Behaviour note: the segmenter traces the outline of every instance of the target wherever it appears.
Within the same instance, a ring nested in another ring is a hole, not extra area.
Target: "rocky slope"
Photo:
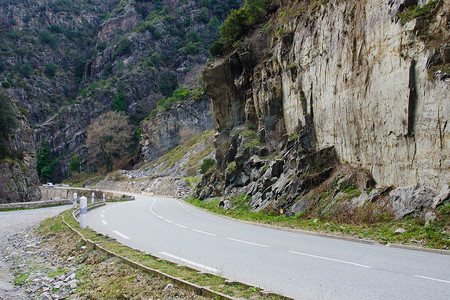
[[[448,118],[450,114],[448,66],[449,62],[449,1],[389,1],[375,0],[353,1],[306,1],[282,1],[280,9],[268,21],[239,42],[239,46],[207,67],[204,76],[208,94],[212,97],[215,122],[217,171],[204,177],[196,195],[203,199],[213,196],[246,194],[252,197],[248,204],[255,210],[290,210],[295,213],[317,207],[322,214],[339,213],[368,203],[378,203],[380,208],[392,209],[393,198],[386,203],[390,191],[381,187],[404,187],[418,184],[434,189],[444,189],[444,201],[448,196],[448,185],[450,174]],[[412,210],[430,207],[437,192],[426,189],[418,193],[426,196]],[[404,203],[415,202],[404,196]],[[423,10],[413,8],[418,3]]]
[[[17,126],[12,133],[8,135],[6,140],[1,142],[1,146],[6,148],[6,151],[0,155],[0,203],[39,201],[42,196],[38,187],[39,183],[38,176],[36,170],[36,154],[33,139],[33,133],[27,121],[26,117],[22,114],[14,103],[12,102],[15,116],[18,122]]]
[[[200,170],[206,158],[212,160],[215,154],[213,142],[214,138],[214,131],[210,130],[199,134],[189,139],[185,138],[181,141],[179,145],[158,158],[153,160],[149,163],[144,165],[138,170],[122,170],[114,172],[96,184],[94,188],[105,190],[114,190],[126,192],[141,193],[149,195],[157,195],[183,198],[190,195],[194,186],[198,183],[198,179],[200,175]]]

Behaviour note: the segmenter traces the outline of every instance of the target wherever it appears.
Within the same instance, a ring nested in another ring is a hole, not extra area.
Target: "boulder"
[[[425,213],[425,226],[431,225],[430,224],[430,223],[435,221],[437,217],[435,213],[433,211],[429,210],[428,209]]]
[[[397,220],[401,219],[407,215],[422,216],[425,208],[432,208],[433,204],[433,200],[436,196],[436,192],[431,189],[417,185],[405,188],[398,188],[390,193],[390,201],[392,205],[394,214]]]
[[[433,200],[432,207],[433,208],[435,209],[445,201],[450,200],[450,186],[448,185],[447,184]]]
[[[308,208],[311,202],[312,201],[306,200],[299,200],[301,201],[297,201],[289,210],[286,215],[288,216],[292,216],[297,214],[303,211]]]

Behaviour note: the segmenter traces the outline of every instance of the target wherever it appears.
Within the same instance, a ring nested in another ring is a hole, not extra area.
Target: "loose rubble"
[[[204,299],[191,292],[186,291],[164,280],[156,278],[123,264],[119,259],[106,256],[100,252],[90,249],[79,239],[70,232],[61,232],[44,236],[40,235],[35,227],[30,227],[23,231],[7,235],[0,247],[0,255],[14,276],[14,284],[24,290],[25,294],[17,293],[12,299],[36,299],[42,300],[69,299],[123,298],[142,299]],[[0,299],[10,299],[12,298],[3,298],[0,294]]]

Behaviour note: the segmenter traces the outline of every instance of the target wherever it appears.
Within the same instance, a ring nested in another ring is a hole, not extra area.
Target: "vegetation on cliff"
[[[15,115],[15,112],[8,96],[4,93],[0,91],[0,159],[4,158],[10,155],[10,151],[7,146],[7,141],[10,134],[12,134],[14,129],[18,127],[19,123]]]
[[[254,25],[265,19],[266,15],[269,11],[274,11],[278,6],[277,1],[269,0],[246,0],[244,6],[238,9],[233,9],[220,27],[220,39],[212,44],[210,48],[210,53],[216,57],[222,55],[224,45],[230,46],[238,40],[252,29]]]

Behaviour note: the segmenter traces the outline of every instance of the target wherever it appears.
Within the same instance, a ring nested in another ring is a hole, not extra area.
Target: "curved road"
[[[125,244],[160,257],[201,270],[218,274],[227,278],[254,285],[297,299],[450,299],[450,256],[446,255],[392,248],[318,236],[273,229],[226,219],[206,212],[175,199],[135,195],[136,201],[111,204],[88,212],[88,225],[97,231],[113,237]]]

